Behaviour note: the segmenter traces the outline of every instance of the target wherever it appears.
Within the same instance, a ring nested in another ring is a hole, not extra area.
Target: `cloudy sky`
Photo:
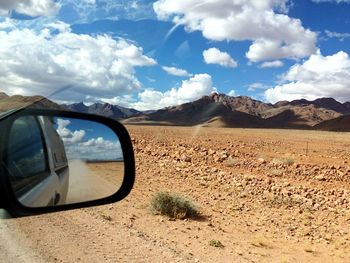
[[[119,139],[111,129],[99,123],[84,120],[74,119],[68,119],[56,118],[56,129],[64,143],[68,159],[97,160],[123,160],[123,155]]]
[[[268,102],[305,98],[310,100],[321,97],[332,97],[342,102],[350,101],[350,0],[160,0],[156,1],[142,0],[56,0],[0,0],[0,90],[12,95],[43,95],[56,101],[70,103],[83,101],[87,103],[106,102],[143,110],[156,109],[192,101],[215,91],[235,96],[244,95]]]

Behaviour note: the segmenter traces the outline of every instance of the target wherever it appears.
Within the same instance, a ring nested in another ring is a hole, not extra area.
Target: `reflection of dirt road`
[[[78,160],[73,160],[69,162],[70,176],[69,191],[68,189],[67,203],[73,203],[99,199],[109,196],[115,193],[120,187],[122,180],[118,179],[123,177],[123,173],[117,173],[115,172],[110,174],[110,170],[108,174],[108,166],[112,166],[110,163],[94,164],[86,164],[85,162]],[[96,165],[100,165],[106,169],[96,169]],[[110,178],[117,178],[112,181]],[[115,167],[117,163],[113,163]]]

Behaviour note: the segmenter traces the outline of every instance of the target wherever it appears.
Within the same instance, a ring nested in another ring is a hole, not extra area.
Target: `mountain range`
[[[341,103],[332,98],[322,98],[311,101],[303,99],[291,101],[281,101],[274,104],[266,103],[244,96],[234,97],[216,93],[201,98],[195,101],[154,111],[143,112],[106,103],[96,103],[88,106],[81,102],[67,105],[64,104],[60,105],[53,102],[40,96],[26,97],[17,95],[13,96],[8,96],[4,93],[0,93],[0,111],[4,111],[8,108],[17,107],[21,105],[27,105],[37,100],[34,107],[42,107],[56,109],[67,110],[101,115],[122,121],[125,124],[170,125],[188,126],[199,125],[211,127],[259,128],[311,129],[316,130],[339,131],[350,131],[350,102]]]
[[[350,131],[350,103],[341,103],[332,98],[323,98],[310,101],[304,99],[291,101],[282,101],[275,104],[266,103],[244,96],[234,97],[216,93],[209,96],[205,96],[198,100],[180,105],[159,110],[149,114],[129,118],[123,122],[127,124],[136,124],[140,123],[144,124],[185,125],[200,125],[212,127],[232,127],[255,128],[280,128],[303,129],[331,130]]]
[[[67,105],[63,104],[61,106],[69,110],[84,113],[88,113],[106,116],[107,117],[117,119],[124,119],[128,118],[132,116],[137,116],[143,113],[134,109],[126,108],[120,106],[114,105],[107,103],[95,103],[91,105],[88,106],[81,102],[80,103],[76,103]]]

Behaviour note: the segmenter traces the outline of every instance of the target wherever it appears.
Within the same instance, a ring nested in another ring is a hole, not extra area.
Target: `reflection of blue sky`
[[[69,129],[74,131],[75,130],[84,130],[86,133],[85,137],[87,140],[99,137],[103,137],[106,140],[116,141],[118,140],[119,142],[118,138],[112,130],[104,125],[99,123],[85,120],[77,119],[72,119],[64,118],[72,122],[69,125]]]
[[[106,126],[99,123],[85,120],[66,118],[57,118],[55,121],[58,134],[60,135],[64,143],[68,159],[97,160],[122,160],[123,156],[119,139],[113,131]]]

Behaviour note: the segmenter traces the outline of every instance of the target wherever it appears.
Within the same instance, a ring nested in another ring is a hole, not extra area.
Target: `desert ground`
[[[69,165],[70,175],[69,180],[69,184],[66,202],[68,204],[81,202],[99,199],[107,197],[117,192],[120,187],[121,187],[124,175],[124,162],[85,162],[81,160],[70,160]]]
[[[132,137],[136,159],[136,183],[130,195],[121,202],[103,206],[24,218],[4,220],[0,221],[2,261],[31,262],[350,262],[350,159],[350,133],[340,133],[290,130],[236,129],[199,127],[131,126],[128,129]],[[192,219],[174,219],[152,214],[149,207],[152,197],[159,191],[177,193],[189,198],[199,207],[201,217]],[[110,169],[99,168],[101,174],[109,173]],[[221,242],[221,247],[212,246]]]

